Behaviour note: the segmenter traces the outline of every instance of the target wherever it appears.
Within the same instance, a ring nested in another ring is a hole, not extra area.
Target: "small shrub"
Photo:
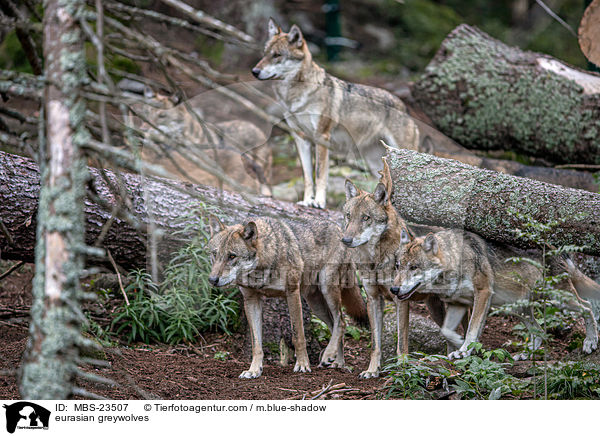
[[[208,237],[205,226],[202,226],[193,240],[177,252],[165,270],[165,280],[159,285],[155,284],[149,274],[142,270],[134,271],[130,274],[132,282],[125,290],[130,300],[130,305],[123,304],[116,313],[112,323],[118,334],[124,334],[128,342],[139,340],[146,343],[153,341],[175,344],[184,341],[193,341],[202,331],[219,330],[229,334],[238,321],[239,306],[234,297],[236,289],[222,290],[213,288],[208,282],[208,276],[210,272],[210,260],[205,248]],[[193,214],[204,215],[207,209],[203,208]],[[186,228],[183,232],[189,233],[192,229]]]
[[[574,362],[560,362],[546,366],[546,378],[548,399],[600,399],[600,366],[596,364],[592,363],[578,361]],[[536,377],[535,381],[536,385],[536,389],[539,393],[544,391],[544,377]],[[536,373],[539,374],[539,368]]]

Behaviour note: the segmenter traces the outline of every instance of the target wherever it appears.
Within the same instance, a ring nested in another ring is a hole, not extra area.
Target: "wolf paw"
[[[454,360],[461,359],[470,356],[472,352],[472,350],[458,350],[451,352],[448,356],[449,359]]]
[[[311,372],[311,370],[309,364],[302,364],[298,362],[297,362],[294,367],[294,372],[300,372],[304,373]]]
[[[250,370],[244,371],[239,375],[239,378],[244,379],[251,379],[260,377],[261,373],[262,373],[262,369],[261,369],[257,371]]]
[[[315,208],[322,209],[326,206],[323,204],[321,204],[314,199],[309,199],[311,200],[305,200],[297,202],[298,205]]]
[[[598,339],[597,337],[592,339],[586,338],[584,341],[583,346],[583,350],[586,354],[590,354],[591,353],[598,348]]]
[[[513,360],[516,361],[523,361],[528,360],[528,355],[526,352],[523,352],[513,355]]]
[[[360,373],[359,378],[365,379],[374,378],[378,378],[379,376],[379,371],[371,371],[367,370]]]

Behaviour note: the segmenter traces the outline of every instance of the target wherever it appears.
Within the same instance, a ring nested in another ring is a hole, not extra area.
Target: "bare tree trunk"
[[[82,122],[86,107],[78,93],[86,78],[83,39],[77,20],[77,14],[83,11],[86,2],[79,0],[46,0],[44,4],[44,48],[46,87],[44,99],[44,134],[40,136],[40,161],[42,165],[42,186],[37,214],[37,240],[35,252],[36,269],[33,286],[34,297],[29,339],[22,368],[20,388],[22,397],[26,399],[65,399],[71,397],[77,366],[80,325],[83,317],[79,309],[80,277],[83,265],[84,239],[85,228],[83,210],[87,169],[79,149],[80,143],[86,133]]]
[[[560,223],[553,233],[550,242],[557,246],[571,245],[585,246],[584,253],[600,256],[600,195],[580,190],[571,189],[488,170],[484,170],[458,162],[408,150],[387,149],[387,157],[394,185],[393,204],[404,218],[412,222],[449,228],[463,228],[476,233],[487,239],[514,245],[523,245],[524,241],[516,235],[515,230],[523,228],[523,215],[544,223],[556,220]]]
[[[461,25],[449,34],[419,80],[412,86],[412,94],[418,104],[442,132],[466,147],[477,149],[508,149],[543,158],[555,163],[587,163],[600,164],[600,76],[571,67],[551,57],[510,47],[480,31],[467,25]]]

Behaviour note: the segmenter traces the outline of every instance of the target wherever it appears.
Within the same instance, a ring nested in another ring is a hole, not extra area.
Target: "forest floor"
[[[252,380],[240,380],[238,375],[249,366],[249,360],[239,354],[240,336],[211,333],[205,335],[193,344],[182,344],[177,346],[136,344],[127,345],[114,343],[94,357],[108,361],[108,367],[91,366],[81,367],[86,371],[113,380],[115,385],[106,385],[78,379],[78,385],[99,396],[114,399],[229,400],[255,400],[310,399],[320,394],[320,399],[379,399],[384,397],[386,378],[362,380],[357,375],[368,366],[370,340],[367,333],[357,340],[347,336],[345,347],[346,362],[350,370],[316,368],[313,364],[311,373],[304,374],[294,373],[291,366],[281,367],[277,362],[266,361],[262,377]],[[28,315],[31,303],[32,265],[26,265],[0,282],[0,399],[19,399],[17,372],[26,345],[28,332]],[[511,332],[514,321],[508,318],[494,316],[489,318],[481,338],[484,347],[488,349],[503,347],[516,338]],[[564,337],[551,343],[550,358],[556,360],[566,358],[573,331]],[[424,314],[425,308],[414,304],[413,311]],[[516,373],[525,373],[522,365],[513,368]],[[572,330],[582,333],[581,325]]]

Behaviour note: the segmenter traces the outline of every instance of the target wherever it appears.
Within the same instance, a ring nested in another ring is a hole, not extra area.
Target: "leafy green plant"
[[[483,350],[481,343],[474,343],[469,346],[473,351],[472,355],[456,361],[451,361],[445,356],[429,355],[414,353],[396,358],[383,369],[388,375],[384,398],[395,398],[428,399],[432,398],[431,391],[436,387],[443,386],[449,392],[453,390],[463,399],[498,399],[511,395],[518,395],[524,392],[528,384],[507,373],[506,370],[512,358],[505,349]]]
[[[230,354],[229,352],[223,351],[219,351],[214,353],[213,358],[220,361],[225,361],[229,358]]]
[[[420,353],[411,353],[413,354],[399,356],[393,359],[390,364],[386,365],[382,370],[388,374],[388,380],[387,387],[384,394],[385,399],[393,398],[414,399],[432,399],[431,395],[428,389],[432,381],[446,380],[453,375],[452,371],[435,361],[445,361],[447,358],[440,356],[430,356]]]
[[[547,394],[549,399],[577,399],[581,398],[590,399],[600,399],[600,366],[593,363],[579,361],[575,362],[559,362],[548,366],[546,375],[547,385]],[[536,378],[536,389],[540,391],[544,389],[544,380],[540,378]]]
[[[229,333],[238,321],[239,304],[234,297],[237,290],[217,290],[209,284],[210,261],[205,248],[208,237],[207,229],[204,224],[197,232],[194,238],[177,252],[165,270],[165,280],[159,285],[155,284],[149,274],[142,270],[134,271],[130,274],[131,284],[124,290],[129,298],[129,306],[124,302],[115,315],[112,324],[118,334],[124,334],[129,343],[138,340],[147,343],[154,341],[174,344],[184,341],[193,341],[202,331],[219,330]],[[195,215],[206,216],[206,210],[203,206],[200,211],[194,211]],[[193,230],[187,226],[181,233],[189,234]]]

